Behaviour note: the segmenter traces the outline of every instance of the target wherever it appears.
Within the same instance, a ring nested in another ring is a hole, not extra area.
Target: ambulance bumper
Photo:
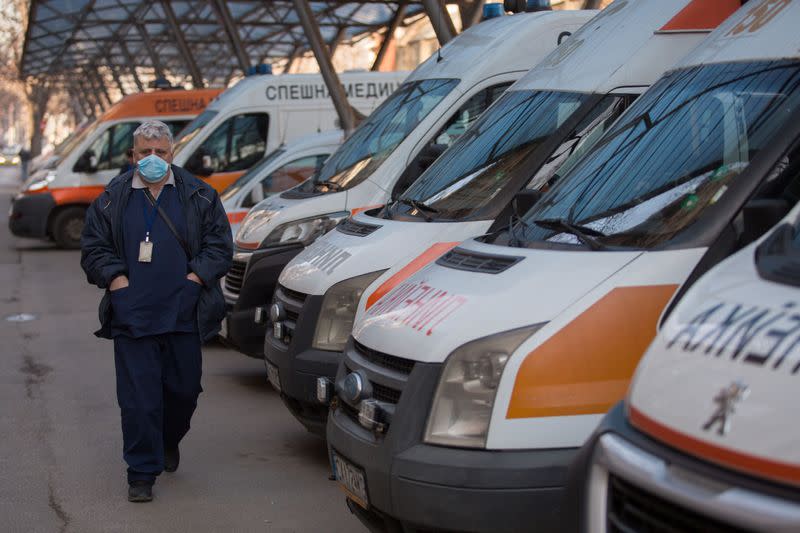
[[[388,430],[383,436],[363,428],[357,417],[341,403],[329,413],[327,428],[328,451],[363,471],[368,503],[366,509],[348,497],[348,506],[371,531],[402,531],[409,532],[434,530],[484,532],[516,532],[535,525],[535,531],[561,531],[563,493],[568,471],[577,449],[517,450],[475,450],[429,445],[421,441],[431,399],[442,365],[417,362],[411,374]],[[344,361],[350,361],[347,348]]]
[[[47,227],[48,219],[55,205],[55,200],[49,192],[29,195],[18,195],[13,199],[9,213],[9,230],[16,236],[30,238],[47,238]]]
[[[279,371],[282,399],[289,410],[307,430],[321,437],[325,437],[325,428],[328,412],[328,401],[322,402],[317,398],[317,380],[322,377],[328,378],[332,384],[343,353],[314,349],[312,343],[324,296],[308,295],[304,302],[295,326],[291,342],[287,345],[277,339],[268,330],[264,344],[264,355],[267,362],[275,366]],[[278,299],[279,292],[275,292]]]
[[[226,319],[227,323],[227,331],[223,340],[241,353],[259,359],[263,358],[263,352],[266,327],[266,323],[255,323],[255,311],[257,307],[269,308],[280,272],[303,248],[300,244],[281,248],[255,251],[250,258],[236,299],[228,302],[229,308]]]
[[[665,445],[634,428],[627,419],[623,402],[619,402],[605,417],[596,431],[579,452],[569,472],[565,499],[567,508],[577,510],[569,515],[563,531],[573,532],[606,533],[608,523],[615,523],[621,531],[651,531],[656,525],[666,530],[725,531],[756,531],[787,532],[800,530],[800,494],[795,490],[736,472],[697,458]]]

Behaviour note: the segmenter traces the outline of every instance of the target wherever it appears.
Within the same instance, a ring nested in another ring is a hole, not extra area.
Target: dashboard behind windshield
[[[307,182],[299,190],[304,193],[323,192],[333,192],[350,188],[365,180],[457,85],[458,79],[427,79],[405,83],[373,112],[326,162],[314,179]]]
[[[600,141],[599,145],[584,158],[526,214],[517,232],[524,241],[543,241],[577,244],[579,237],[553,225],[553,221],[561,220],[590,231],[596,240],[608,245],[646,249],[666,242],[696,222],[705,209],[720,199],[752,159],[781,128],[800,102],[800,63],[782,60],[765,62],[731,63],[705,65],[672,72],[641,97]]]

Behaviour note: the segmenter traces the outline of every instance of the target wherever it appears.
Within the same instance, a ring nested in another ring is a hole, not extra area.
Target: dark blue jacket
[[[209,340],[217,334],[226,311],[219,281],[227,272],[231,265],[233,250],[231,231],[226,214],[215,190],[180,167],[171,165],[178,196],[186,214],[187,243],[191,252],[189,267],[203,282],[204,286],[199,298],[197,307],[199,332],[202,340]],[[114,178],[88,209],[81,239],[81,265],[87,276],[88,282],[106,290],[99,307],[100,329],[95,334],[100,337],[111,338],[111,308],[108,288],[112,280],[119,275],[128,273],[124,254],[122,220],[128,200],[132,191],[131,184],[133,174],[131,170]]]

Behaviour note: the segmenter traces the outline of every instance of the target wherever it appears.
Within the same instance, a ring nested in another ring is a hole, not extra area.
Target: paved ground
[[[340,490],[327,479],[329,471],[324,443],[303,431],[267,384],[261,363],[215,345],[204,350],[204,389],[192,429],[181,448],[182,462],[178,473],[162,475],[155,486],[156,500],[150,504],[132,504],[125,501],[126,489],[110,342],[90,335],[97,325],[97,305],[101,292],[87,285],[80,269],[78,252],[57,250],[47,243],[13,238],[3,223],[0,233],[0,469],[0,514],[2,531],[57,532],[194,531],[346,532],[362,530],[357,520],[348,513]],[[0,209],[5,214],[17,169],[0,168]],[[4,319],[15,313],[35,313],[36,321],[11,323]]]

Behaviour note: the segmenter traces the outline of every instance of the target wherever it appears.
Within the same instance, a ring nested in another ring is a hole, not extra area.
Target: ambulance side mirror
[[[210,155],[202,155],[195,153],[186,161],[185,169],[196,176],[206,177],[212,175],[215,170],[211,167],[212,161]]]
[[[790,207],[787,201],[781,198],[761,198],[751,200],[744,206],[742,214],[743,220],[742,245],[747,244],[756,240],[773,227],[789,212]]]
[[[73,167],[73,171],[79,173],[93,173],[97,171],[98,159],[91,150],[88,150],[82,154],[75,163]]]

